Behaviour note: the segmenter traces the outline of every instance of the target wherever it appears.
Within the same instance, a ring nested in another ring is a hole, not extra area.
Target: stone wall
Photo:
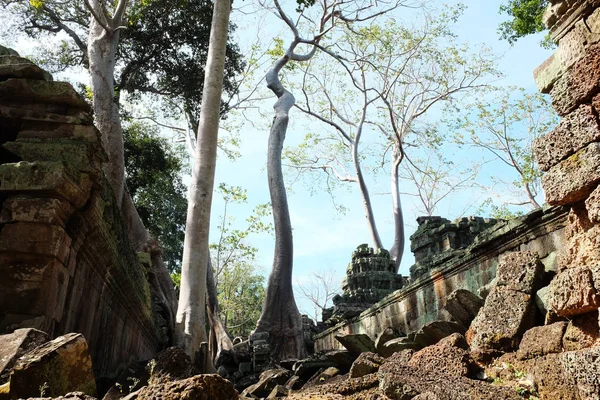
[[[70,332],[81,332],[88,342],[97,378],[116,374],[132,361],[151,359],[168,341],[169,306],[156,300],[157,283],[147,253],[136,254],[129,243],[121,215],[101,168],[107,159],[101,145],[99,133],[93,125],[90,107],[67,83],[53,82],[48,74],[28,61],[5,49],[0,59],[0,276],[0,332],[5,333],[21,327],[36,327],[54,337]]]
[[[446,297],[456,289],[466,289],[475,293],[494,279],[499,259],[505,254],[513,251],[526,250],[537,252],[545,265],[547,281],[557,272],[557,251],[565,246],[564,230],[568,210],[562,207],[555,207],[536,210],[527,215],[511,221],[484,221],[474,220],[478,225],[487,224],[488,229],[469,239],[470,244],[466,247],[456,246],[441,246],[436,254],[428,253],[427,266],[410,284],[386,297],[356,317],[330,328],[315,336],[315,351],[342,349],[342,345],[335,339],[335,335],[341,333],[364,333],[375,339],[386,327],[393,327],[406,332],[416,331],[429,321],[448,318],[443,309],[446,303]],[[453,226],[440,229],[441,224],[433,224],[433,229],[440,233],[455,232],[458,225],[467,221],[459,220],[449,224]],[[421,245],[414,249],[423,249]]]

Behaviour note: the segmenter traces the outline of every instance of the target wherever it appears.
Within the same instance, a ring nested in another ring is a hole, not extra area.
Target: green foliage
[[[508,3],[500,6],[500,13],[505,13],[511,18],[507,21],[501,23],[498,30],[502,39],[507,40],[510,44],[514,44],[518,39],[531,34],[541,32],[546,29],[542,21],[543,13],[549,4],[549,0],[509,0]],[[542,43],[542,47],[550,48],[554,45],[548,36]]]
[[[162,247],[164,260],[167,267],[171,272],[179,270],[182,257],[184,233],[187,209],[186,189],[182,181],[182,175],[185,171],[186,159],[185,149],[172,145],[164,138],[160,137],[156,128],[148,124],[130,123],[124,129],[124,144],[126,179],[127,185],[139,215],[150,234],[158,240]]]
[[[228,215],[230,205],[247,203],[247,195],[246,190],[238,186],[231,186],[221,183],[217,190],[224,201],[224,210],[220,220],[220,236],[218,242],[210,244],[212,262],[221,312],[221,319],[229,333],[234,336],[247,336],[254,327],[260,316],[265,296],[265,278],[257,272],[256,259],[259,250],[248,242],[249,238],[253,235],[273,232],[272,224],[263,222],[265,218],[270,216],[271,208],[269,204],[260,204],[255,207],[241,230],[235,219]]]

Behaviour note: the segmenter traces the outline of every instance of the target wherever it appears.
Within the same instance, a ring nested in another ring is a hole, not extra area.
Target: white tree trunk
[[[215,0],[203,92],[201,111],[196,148],[195,161],[189,195],[183,257],[180,294],[176,320],[176,342],[192,358],[202,343],[207,341],[205,326],[205,302],[207,269],[209,254],[209,235],[211,207],[215,172],[220,109],[230,10],[230,0]]]
[[[403,213],[399,189],[399,168],[401,160],[400,156],[394,152],[392,163],[391,186],[393,212],[394,216],[394,242],[390,249],[390,255],[395,261],[395,272],[397,273],[402,260],[404,250],[405,242],[404,224]]]

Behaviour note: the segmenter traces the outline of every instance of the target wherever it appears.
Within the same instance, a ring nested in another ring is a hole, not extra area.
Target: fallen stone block
[[[548,308],[553,311],[556,315],[563,317],[570,317],[595,311],[600,305],[600,297],[596,290],[593,279],[592,271],[584,267],[578,267],[564,270],[560,273],[551,281],[548,295]]]
[[[414,334],[414,341],[422,347],[430,346],[437,343],[444,338],[455,333],[465,334],[467,328],[456,322],[450,321],[432,321],[427,323]]]
[[[47,387],[45,394],[54,397],[77,391],[93,396],[96,392],[96,386],[92,368],[92,363],[85,338],[81,334],[72,333],[59,337],[32,350],[17,360],[10,377],[10,398],[26,398],[40,395],[40,387]]]
[[[581,399],[592,400],[596,400],[600,399],[600,362],[597,361],[600,359],[600,348],[596,347],[578,351],[561,353],[560,361],[565,374],[572,383]]]
[[[126,399],[131,400],[135,399],[140,400],[153,400],[157,399],[166,400],[195,399],[193,400],[238,400],[239,396],[232,383],[215,374],[209,375],[198,375],[190,378],[148,386],[128,396]]]
[[[242,395],[247,395],[259,397],[267,397],[277,385],[284,385],[291,376],[291,371],[284,369],[272,369],[270,370],[264,371],[260,374],[259,381],[245,389],[242,393]]]
[[[36,347],[46,343],[49,339],[48,335],[44,332],[30,328],[16,329],[12,334],[0,335],[0,384],[4,384],[8,381],[9,375],[18,358],[19,358]]]
[[[573,351],[582,350],[596,345],[600,343],[600,337],[598,319],[598,312],[597,311],[581,315],[574,318],[569,322],[564,335],[562,343],[565,351]]]
[[[372,339],[368,335],[364,334],[336,334],[335,337],[352,355],[357,356],[364,352],[368,352],[375,353],[376,351],[375,345]]]
[[[356,378],[361,377],[369,374],[377,372],[379,368],[384,361],[384,359],[376,354],[367,352],[360,354],[353,364],[350,370],[350,378]]]
[[[194,376],[196,373],[194,366],[190,357],[186,354],[184,350],[178,347],[171,347],[164,350],[157,355],[154,362],[149,380],[149,384],[159,384],[171,381],[188,378]]]
[[[546,201],[552,205],[563,205],[575,203],[585,200],[593,191],[600,181],[600,143],[594,142],[559,163],[548,170],[542,178],[542,185],[546,195]]]
[[[406,337],[393,339],[385,343],[381,349],[378,354],[385,358],[390,357],[397,352],[401,352],[405,350],[418,350],[424,347],[410,339]]]
[[[592,222],[596,224],[600,224],[600,185],[589,195],[585,202],[585,206],[587,210],[589,219]]]
[[[377,352],[379,353],[385,343],[393,339],[406,336],[404,333],[394,328],[388,327],[379,333],[375,341],[375,347]]]
[[[449,345],[446,343],[438,343],[438,344],[427,347],[415,353],[408,363],[409,366],[418,367],[428,371],[437,372],[452,376],[461,376],[465,377],[475,375],[479,370],[479,368],[472,358],[469,352],[465,349]]]
[[[535,327],[525,332],[519,346],[517,353],[517,358],[521,360],[539,357],[552,353],[560,353],[563,349],[563,336],[567,326],[567,322],[557,322],[550,325]]]
[[[484,303],[484,300],[475,294],[465,289],[457,289],[448,296],[446,300],[446,304],[444,308],[452,317],[455,321],[468,328]]]
[[[512,252],[502,257],[497,269],[497,287],[502,287],[532,295],[540,286],[544,271],[544,267],[536,253],[528,251],[520,251],[518,252]]]

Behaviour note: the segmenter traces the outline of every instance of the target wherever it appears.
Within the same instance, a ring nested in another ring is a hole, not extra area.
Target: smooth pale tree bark
[[[205,327],[205,304],[207,273],[207,268],[209,257],[209,238],[210,216],[215,173],[221,98],[223,83],[228,29],[231,5],[229,0],[215,0],[201,109],[196,148],[195,161],[189,195],[187,220],[186,225],[179,304],[176,319],[176,342],[192,358],[202,342],[207,342]]]
[[[209,261],[207,269],[207,293],[206,297],[207,305],[207,313],[210,322],[209,343],[209,351],[213,361],[217,360],[223,350],[233,350],[233,344],[220,317],[220,308],[218,300],[217,286],[209,256]]]
[[[390,254],[395,263],[395,272],[398,272],[403,257],[405,242],[404,221],[399,186],[399,168],[403,158],[401,151],[396,147],[393,153],[393,158],[391,180],[392,206],[394,217],[394,240],[391,248],[390,249]]]

